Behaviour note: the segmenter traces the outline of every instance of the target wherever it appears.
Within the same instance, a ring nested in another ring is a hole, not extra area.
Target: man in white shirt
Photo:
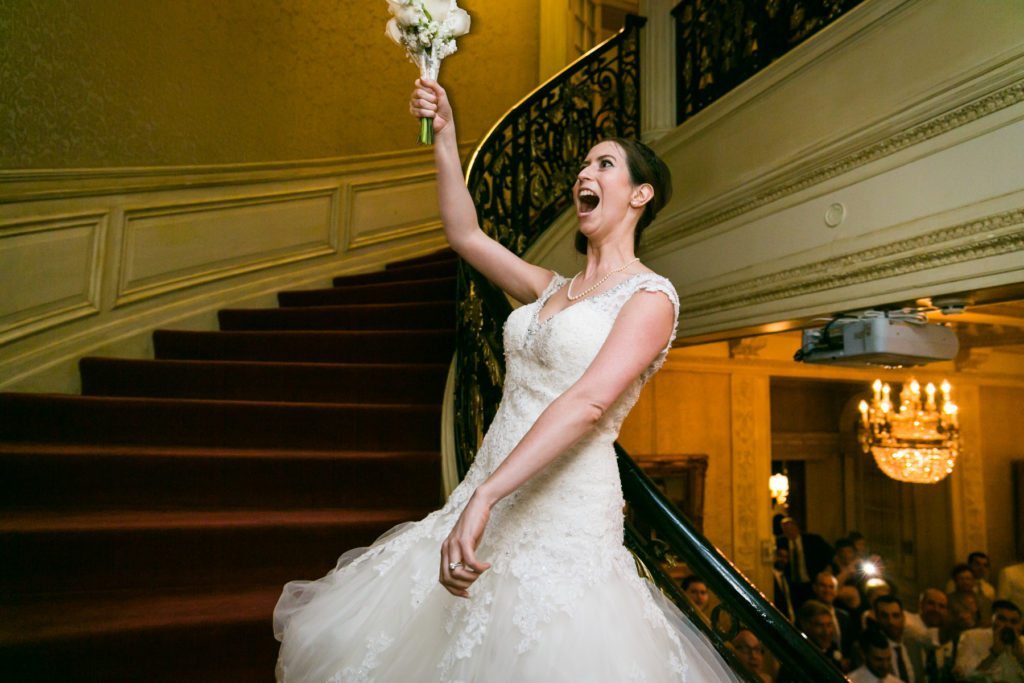
[[[933,641],[937,646],[939,631],[946,623],[948,612],[948,599],[945,593],[935,588],[926,588],[919,596],[918,607],[919,613],[905,612],[905,625],[906,635],[923,640]]]
[[[1010,601],[1019,606],[1024,606],[1024,562],[1019,564],[1011,565],[1005,567],[999,572],[997,597],[1000,599]]]
[[[931,682],[938,680],[939,672],[943,669],[947,655],[951,648],[944,648],[943,637],[948,640],[949,634],[945,627],[948,620],[948,600],[946,594],[936,588],[927,588],[919,595],[919,613],[905,612],[905,623],[904,638],[913,640],[921,646],[924,659],[924,671],[927,679]]]
[[[958,680],[983,681],[987,683],[1024,683],[1024,640],[1021,636],[1022,624],[1021,610],[1013,602],[998,600],[993,604],[992,628],[978,628],[967,631],[961,635],[953,671]]]
[[[864,665],[850,673],[848,677],[851,683],[899,683],[899,679],[892,675],[891,671],[892,651],[887,637],[875,627],[871,626],[863,635],[860,642],[865,658]]]

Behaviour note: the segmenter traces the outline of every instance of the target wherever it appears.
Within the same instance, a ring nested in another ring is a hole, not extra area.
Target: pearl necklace
[[[571,280],[567,289],[567,297],[569,301],[575,301],[585,297],[597,289],[613,275],[622,271],[640,260],[639,256],[619,267],[608,272],[602,279],[579,294],[573,295],[572,291],[572,287],[578,277],[582,272],[577,273]]]

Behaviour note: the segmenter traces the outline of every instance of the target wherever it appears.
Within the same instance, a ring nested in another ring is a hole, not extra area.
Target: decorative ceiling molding
[[[693,317],[835,289],[1024,250],[1024,206],[1013,210],[991,215],[891,243],[746,280],[719,288],[692,293],[681,300],[680,316]]]
[[[752,195],[744,194],[724,207],[716,208],[675,225],[663,228],[653,227],[645,240],[646,248],[653,251],[669,243],[695,234],[788,196],[849,172],[855,169],[932,139],[1024,101],[1024,81],[1017,81],[995,91],[903,130],[882,140],[874,142],[839,159],[789,177]]]

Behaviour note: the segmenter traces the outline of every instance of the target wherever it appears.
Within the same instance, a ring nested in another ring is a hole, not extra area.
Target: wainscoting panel
[[[349,187],[349,198],[346,224],[348,228],[347,249],[356,249],[399,237],[413,235],[441,228],[433,173],[418,173],[402,177],[353,182]]]
[[[100,272],[107,215],[103,212],[72,215],[62,215],[33,219],[0,222],[0,305],[0,344],[25,336],[39,329],[98,313]]]
[[[218,308],[275,306],[277,291],[328,287],[335,276],[379,270],[388,262],[420,256],[446,247],[437,206],[432,149],[418,148],[397,152],[330,159],[216,166],[130,168],[0,170],[0,390],[70,392],[78,391],[77,360],[86,354],[144,358],[152,353],[150,337],[153,328],[216,329]],[[466,155],[473,143],[464,144],[459,152]]]
[[[122,264],[116,305],[121,305],[180,289],[246,272],[270,268],[295,261],[333,254],[337,248],[337,223],[338,187],[327,187],[294,193],[260,194],[223,201],[180,203],[129,209],[124,214]]]

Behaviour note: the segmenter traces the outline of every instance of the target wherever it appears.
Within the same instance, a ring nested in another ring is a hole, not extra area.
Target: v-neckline
[[[546,297],[541,300],[533,317],[534,328],[539,329],[547,325],[552,320],[570,309],[603,296],[617,289],[626,283],[640,276],[651,274],[648,270],[628,276],[624,279],[600,293],[587,297],[577,303],[573,303],[557,311],[544,320],[540,318],[543,308],[550,299],[560,291],[571,283],[571,279],[560,276],[563,282]]]

